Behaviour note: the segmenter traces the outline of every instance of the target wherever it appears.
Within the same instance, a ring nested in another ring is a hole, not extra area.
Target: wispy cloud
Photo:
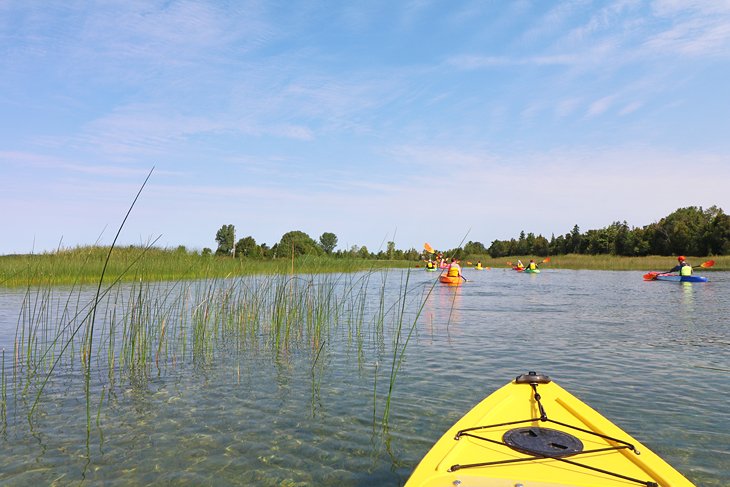
[[[575,64],[577,60],[574,56],[568,55],[552,55],[525,57],[486,56],[470,55],[458,55],[447,60],[446,64],[459,69],[470,70],[514,66],[527,66],[531,65],[538,66],[555,66]]]
[[[611,96],[606,96],[592,102],[589,106],[587,112],[587,116],[591,117],[600,115],[606,112],[614,103],[616,99],[616,95],[609,95]]]
[[[157,166],[134,233],[145,236],[161,225],[171,241],[184,244],[194,230],[246,217],[257,237],[269,242],[299,224],[335,232],[357,245],[397,228],[403,237],[429,231],[416,217],[438,192],[459,198],[442,198],[433,213],[467,229],[476,220],[489,220],[471,236],[480,241],[512,236],[514,224],[540,231],[576,224],[601,226],[614,217],[641,224],[651,210],[661,217],[690,199],[728,206],[726,190],[719,181],[729,179],[723,103],[726,99],[721,61],[730,53],[730,3],[687,0],[666,1],[464,2],[454,5],[429,0],[369,4],[309,3],[285,10],[257,0],[238,2],[116,0],[103,3],[0,3],[0,121],[4,121],[0,145],[4,205],[26,209],[3,234],[28,234],[29,220],[59,230],[65,214],[77,214],[79,228],[126,204],[151,165]],[[686,196],[671,192],[646,198],[645,183],[672,186],[676,169],[693,166],[689,182],[704,189]],[[537,175],[540,183],[528,192],[514,192],[514,185]],[[710,183],[696,174],[717,174]]]

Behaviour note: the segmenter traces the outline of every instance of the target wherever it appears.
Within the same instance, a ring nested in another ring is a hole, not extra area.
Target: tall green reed
[[[89,382],[82,387],[90,403],[97,401],[96,407],[87,409],[87,425],[98,425],[102,404],[116,389],[127,384],[141,388],[150,378],[193,365],[211,367],[226,363],[227,357],[266,353],[275,361],[285,360],[293,353],[304,353],[310,356],[313,402],[327,373],[328,358],[333,343],[348,343],[357,355],[358,367],[363,365],[367,353],[372,353],[382,361],[389,352],[391,365],[382,420],[387,423],[398,372],[405,359],[405,352],[419,317],[423,296],[413,292],[408,277],[393,285],[389,280],[392,271],[372,271],[351,274],[286,274],[228,278],[213,278],[197,281],[149,281],[135,271],[136,279],[126,283],[116,280],[103,287],[73,286],[29,288],[19,318],[16,334],[18,368],[14,369],[23,388],[13,390],[36,396],[26,416],[31,418],[47,384],[59,384],[55,372],[83,371]],[[96,318],[93,343],[89,339],[93,307]],[[378,368],[374,385],[373,408],[378,410],[377,380]],[[394,336],[392,343],[385,341],[385,336]]]

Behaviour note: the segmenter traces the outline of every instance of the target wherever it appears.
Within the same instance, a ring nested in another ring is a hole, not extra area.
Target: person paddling
[[[538,266],[533,259],[531,259],[528,265],[528,269],[533,271],[538,269]]]
[[[461,268],[457,261],[455,257],[451,259],[451,262],[448,267],[447,276],[450,277],[460,277],[464,279],[463,275],[461,273]]]
[[[669,269],[668,273],[679,272],[680,276],[688,276],[692,275],[692,267],[686,260],[685,256],[678,256],[677,261],[678,259],[678,264],[670,270]]]

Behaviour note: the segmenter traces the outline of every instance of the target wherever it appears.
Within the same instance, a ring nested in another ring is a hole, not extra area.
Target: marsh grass
[[[77,393],[87,397],[86,427],[98,425],[105,397],[126,386],[142,387],[153,378],[195,367],[215,367],[231,357],[265,353],[275,363],[294,352],[309,354],[311,366],[313,404],[323,381],[331,347],[345,343],[356,352],[358,366],[362,367],[370,353],[391,364],[385,393],[377,395],[379,368],[375,369],[373,410],[382,410],[381,422],[387,424],[397,376],[426,298],[422,289],[409,283],[409,271],[396,272],[402,276],[400,283],[391,283],[393,271],[373,269],[356,273],[271,274],[198,280],[150,281],[139,278],[123,284],[119,278],[99,288],[81,284],[57,285],[55,279],[48,279],[43,286],[27,286],[20,306],[12,360],[3,353],[2,376],[2,424],[7,427],[7,391],[18,399],[14,415],[24,412],[32,426],[34,413],[46,409],[42,392],[47,387],[57,391],[74,374],[87,375],[87,382]]]
[[[253,275],[271,275],[291,273],[292,266],[300,273],[343,273],[392,267],[401,268],[413,266],[413,261],[387,261],[325,257],[299,256],[294,259],[271,259],[235,258],[200,254],[147,246],[114,247],[114,257],[107,262],[106,281],[118,280],[127,282],[142,278],[147,281],[192,280]],[[97,284],[109,253],[109,247],[97,246],[88,246],[69,249],[61,249],[48,253],[0,256],[0,286],[13,287],[32,285],[48,285]]]

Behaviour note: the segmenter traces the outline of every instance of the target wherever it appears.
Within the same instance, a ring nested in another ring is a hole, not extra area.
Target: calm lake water
[[[91,432],[87,435],[87,413],[81,368],[70,365],[59,368],[44,392],[32,424],[25,417],[37,386],[24,394],[12,386],[13,343],[24,291],[0,289],[0,345],[5,348],[6,414],[0,439],[3,454],[0,475],[2,485],[184,485],[339,486],[402,485],[418,462],[442,433],[480,400],[522,372],[542,371],[652,449],[699,486],[730,486],[730,403],[727,386],[730,375],[730,273],[709,272],[710,283],[690,284],[642,281],[642,272],[546,270],[535,276],[502,269],[464,270],[468,282],[458,288],[432,284],[438,274],[412,270],[399,343],[402,348],[420,301],[426,300],[396,374],[387,426],[382,422],[393,362],[398,320],[389,315],[379,333],[376,324],[343,324],[328,331],[320,348],[219,347],[211,360],[183,360],[151,373],[145,380],[120,380],[112,386],[96,375],[92,382]],[[397,313],[405,280],[403,272],[390,270],[385,285],[378,276],[371,278],[367,309],[377,308],[382,287]]]

